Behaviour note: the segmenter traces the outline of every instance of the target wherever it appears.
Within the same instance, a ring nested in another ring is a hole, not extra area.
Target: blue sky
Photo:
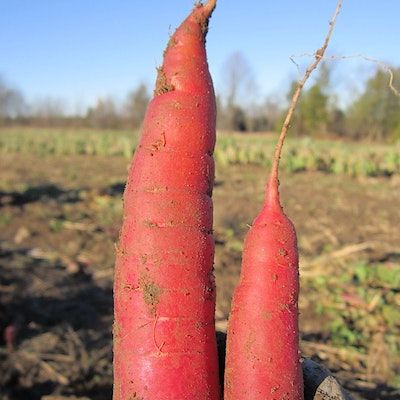
[[[65,99],[71,110],[93,103],[97,97],[110,95],[122,100],[127,92],[141,81],[153,85],[156,65],[160,64],[163,50],[170,34],[192,7],[192,0],[0,0],[0,74],[21,89],[29,100],[50,96]],[[262,95],[283,95],[290,79],[297,77],[297,70],[289,59],[290,55],[313,51],[319,46],[326,32],[328,23],[336,4],[336,0],[249,0],[243,3],[231,0],[220,0],[211,21],[207,45],[210,68],[218,91],[223,85],[223,66],[228,56],[238,50],[244,55],[253,70]],[[400,66],[400,0],[345,0],[330,47],[330,54],[349,54],[360,53]],[[344,93],[367,77],[373,66],[362,60],[335,62],[334,75],[335,87]],[[303,65],[308,59],[298,59]]]

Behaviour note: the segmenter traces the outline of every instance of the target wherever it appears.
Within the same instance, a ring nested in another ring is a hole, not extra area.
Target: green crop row
[[[289,172],[314,171],[319,171],[336,174],[346,174],[352,176],[388,176],[400,173],[400,145],[386,145],[367,143],[358,143],[309,139],[289,138],[284,148],[281,164],[283,169]],[[127,131],[68,129],[10,128],[0,130],[0,153],[28,153],[42,156],[51,155],[86,155],[119,156],[130,158],[134,150],[137,139],[137,133]],[[276,139],[275,135],[237,134],[233,135],[219,134],[215,154],[216,160],[219,166],[238,165],[256,165],[269,166],[272,156]]]
[[[289,139],[284,149],[281,161],[282,168],[288,172],[319,171],[336,174],[346,174],[352,176],[388,176],[400,173],[400,145],[384,145],[328,141],[305,139]],[[248,164],[269,166],[272,158],[274,146],[270,139],[256,141],[234,140],[222,137],[218,144],[215,154],[217,162],[222,165],[228,165],[235,164],[239,165]]]
[[[12,128],[0,130],[0,153],[28,153],[41,156],[52,155],[87,155],[120,156],[131,157],[134,147],[135,140],[134,139],[135,135],[128,131],[94,130],[51,129],[25,128]]]

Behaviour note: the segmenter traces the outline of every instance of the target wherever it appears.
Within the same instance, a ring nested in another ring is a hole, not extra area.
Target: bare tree
[[[30,114],[36,119],[46,123],[51,121],[57,119],[61,118],[65,116],[65,104],[63,100],[58,98],[52,97],[46,97],[35,100],[31,107]]]
[[[136,128],[140,127],[143,120],[148,103],[150,99],[150,95],[147,87],[144,83],[140,83],[138,87],[129,93],[124,107],[124,116],[127,121],[129,126]]]
[[[119,127],[120,123],[120,117],[118,114],[114,101],[110,98],[99,98],[95,106],[88,109],[87,115],[86,117],[90,125],[96,128],[115,128]]]
[[[26,109],[26,105],[22,94],[20,91],[12,87],[3,80],[0,75],[0,123],[4,123],[5,119],[13,119],[25,113]]]
[[[229,56],[225,62],[223,69],[224,83],[224,89],[227,105],[238,105],[245,106],[248,98],[253,94],[255,94],[257,87],[253,70],[245,57],[241,52],[235,52]]]
[[[220,109],[220,113],[224,113],[224,118],[221,118],[225,129],[238,130],[247,130],[247,125],[246,108],[253,107],[257,91],[257,87],[254,73],[247,60],[241,52],[235,52],[228,57],[223,68],[223,102],[220,102],[220,108],[225,107]]]

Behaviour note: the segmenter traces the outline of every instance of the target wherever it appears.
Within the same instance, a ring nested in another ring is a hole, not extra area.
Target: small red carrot
[[[275,158],[271,176],[267,185],[267,195],[263,207],[246,236],[244,245],[242,267],[240,281],[233,296],[227,339],[227,350],[225,376],[225,400],[263,400],[268,399],[291,400],[301,400],[303,396],[303,378],[299,359],[298,304],[299,285],[298,272],[298,254],[295,230],[291,222],[284,213],[280,204],[278,188],[278,158]]]
[[[234,293],[228,327],[224,392],[226,400],[300,400],[304,399],[302,371],[299,358],[298,304],[299,284],[298,252],[296,234],[293,224],[284,213],[280,203],[278,174],[280,157],[283,143],[304,84],[322,59],[332,34],[336,19],[342,4],[342,0],[338,0],[338,4],[323,45],[315,54],[315,60],[309,67],[296,89],[278,141],[274,156],[271,174],[267,183],[264,205],[246,236],[244,246],[240,281]]]

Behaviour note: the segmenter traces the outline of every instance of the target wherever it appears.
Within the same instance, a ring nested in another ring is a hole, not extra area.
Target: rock
[[[309,359],[303,359],[302,363],[304,383],[305,400],[351,400],[350,396],[342,387],[330,371],[317,363]]]
[[[30,236],[30,234],[29,230],[25,227],[20,227],[17,231],[14,237],[14,243],[16,244],[20,244]]]

